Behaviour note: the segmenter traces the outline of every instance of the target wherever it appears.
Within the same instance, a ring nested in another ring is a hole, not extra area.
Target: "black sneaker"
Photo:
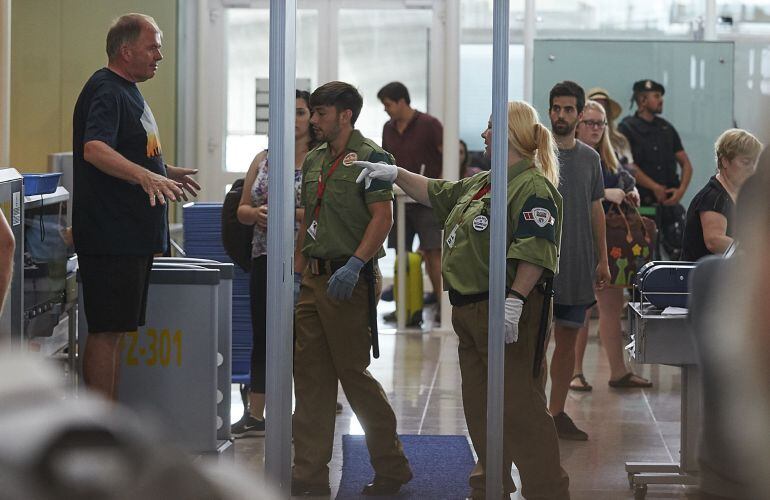
[[[381,300],[388,302],[392,302],[394,299],[394,286],[393,288],[392,286],[385,289],[381,292]]]
[[[316,496],[328,496],[331,492],[329,484],[319,484],[307,483],[292,478],[291,487],[291,497]]]
[[[579,441],[587,441],[588,437],[587,433],[577,428],[571,418],[566,413],[562,412],[553,417],[554,422],[558,436],[561,439]]]
[[[231,433],[234,438],[241,438],[253,436],[257,437],[265,435],[265,421],[262,419],[258,419],[247,412],[236,424],[231,426]]]

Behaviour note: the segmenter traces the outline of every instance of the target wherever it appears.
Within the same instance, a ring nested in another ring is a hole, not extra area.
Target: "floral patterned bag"
[[[606,215],[606,237],[609,267],[611,275],[610,285],[620,287],[630,287],[633,282],[633,278],[637,270],[652,259],[657,233],[656,223],[652,219],[640,215],[636,207],[625,201],[620,204],[612,204]]]

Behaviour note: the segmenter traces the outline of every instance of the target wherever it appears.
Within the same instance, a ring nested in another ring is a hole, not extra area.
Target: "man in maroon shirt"
[[[380,89],[377,95],[391,119],[384,124],[382,136],[383,148],[392,154],[399,166],[430,178],[442,178],[442,148],[443,128],[438,119],[411,107],[408,89],[400,82],[391,82]],[[406,248],[411,251],[415,233],[419,236],[421,252],[425,258],[426,268],[433,290],[426,303],[433,303],[441,290],[441,228],[434,216],[431,208],[415,203],[406,204],[405,222]],[[396,248],[396,228],[394,223],[388,242],[390,248]]]

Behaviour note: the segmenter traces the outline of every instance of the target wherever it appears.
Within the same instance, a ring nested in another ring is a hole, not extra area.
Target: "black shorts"
[[[441,232],[442,228],[434,216],[432,208],[416,203],[408,203],[405,208],[405,246],[408,252],[412,251],[413,244],[415,235],[419,236],[420,242],[420,250],[440,250],[442,246]],[[397,219],[394,207],[394,223],[388,238],[388,248],[396,248],[397,242]]]
[[[582,305],[566,305],[554,303],[553,306],[553,318],[554,323],[570,328],[579,329],[587,325],[587,311],[597,302],[595,301],[590,304]]]
[[[154,256],[94,255],[79,255],[78,260],[83,292],[83,300],[89,333],[120,332],[136,331],[138,327],[144,325],[150,274]]]

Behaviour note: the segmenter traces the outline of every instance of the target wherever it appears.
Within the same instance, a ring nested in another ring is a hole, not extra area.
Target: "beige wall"
[[[47,170],[47,153],[72,150],[72,114],[76,100],[84,84],[94,71],[106,65],[105,42],[106,33],[111,20],[126,12],[140,12],[153,16],[163,32],[163,61],[156,76],[152,80],[138,85],[157,119],[165,160],[174,163],[176,136],[176,64],[177,0],[15,0],[12,4],[11,117],[11,166],[26,172],[38,172]]]

